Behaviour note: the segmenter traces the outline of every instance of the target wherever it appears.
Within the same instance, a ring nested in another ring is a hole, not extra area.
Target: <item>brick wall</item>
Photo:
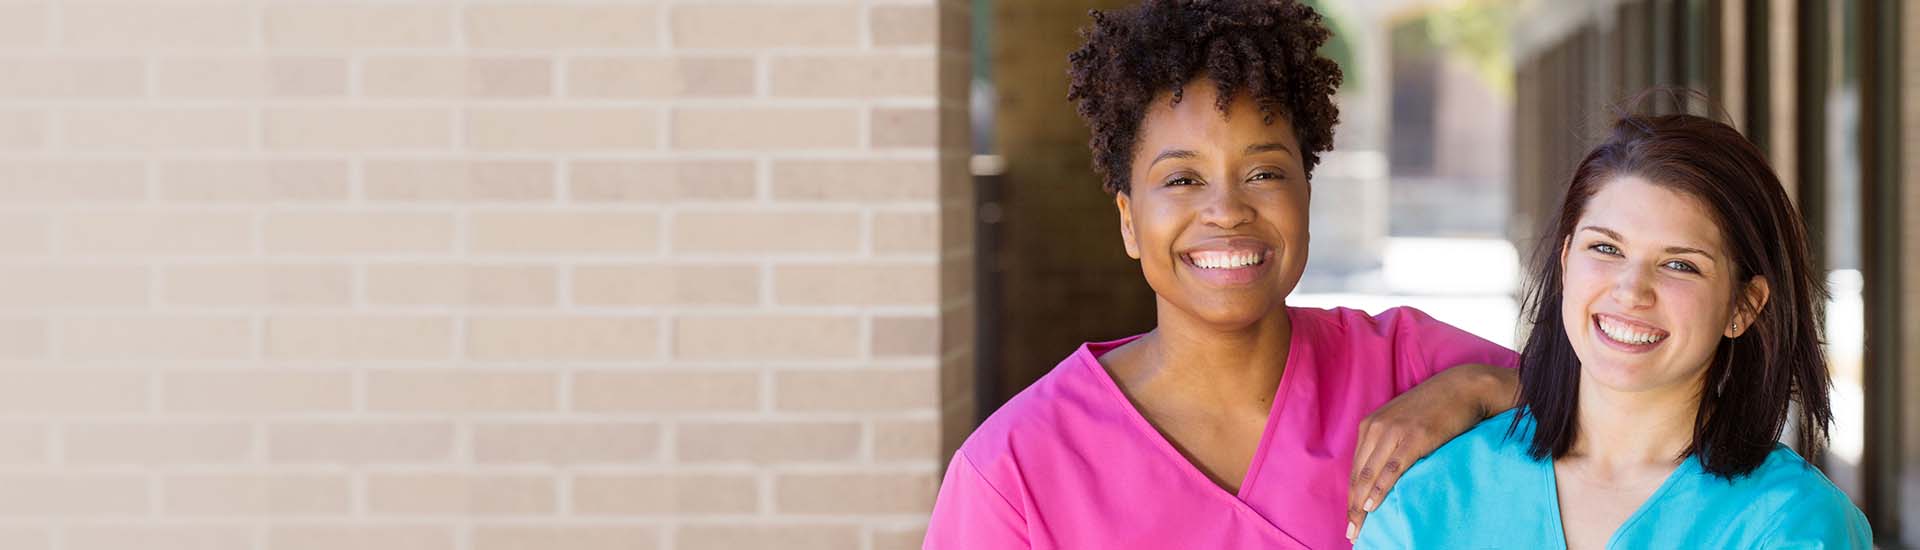
[[[960,0],[731,1],[0,1],[0,549],[589,549],[916,548],[946,454],[971,421],[971,199],[965,171],[968,2]]]

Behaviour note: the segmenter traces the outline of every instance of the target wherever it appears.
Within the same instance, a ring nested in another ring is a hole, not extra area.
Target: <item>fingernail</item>
[[[1363,509],[1370,513],[1375,509],[1376,503],[1374,499],[1368,498],[1363,504]]]
[[[1357,529],[1353,523],[1349,522],[1346,533],[1346,537],[1350,542],[1354,539],[1357,533]]]

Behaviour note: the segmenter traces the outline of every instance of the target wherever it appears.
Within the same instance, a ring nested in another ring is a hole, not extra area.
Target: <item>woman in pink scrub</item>
[[[1302,275],[1307,256],[1310,171],[1330,145],[1338,114],[1332,96],[1342,77],[1338,65],[1316,53],[1329,36],[1318,13],[1294,0],[1148,0],[1141,6],[1095,14],[1083,48],[1071,55],[1071,94],[1091,129],[1094,161],[1119,212],[1121,239],[1157,295],[1157,327],[1148,333],[1110,342],[1087,343],[996,412],[969,437],[949,463],[924,543],[927,549],[1349,549],[1354,524],[1381,499],[1403,468],[1481,420],[1511,407],[1516,388],[1515,353],[1405,307],[1370,315],[1356,310],[1291,308],[1284,301]]]

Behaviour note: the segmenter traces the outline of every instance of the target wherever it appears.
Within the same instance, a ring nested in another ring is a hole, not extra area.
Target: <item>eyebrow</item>
[[[1251,145],[1245,149],[1244,154],[1251,155],[1272,152],[1285,152],[1291,154],[1293,150],[1284,144],[1276,142],[1271,142]],[[1161,152],[1149,163],[1149,167],[1165,159],[1191,159],[1199,157],[1198,153],[1192,150],[1176,149],[1169,149]]]
[[[1257,144],[1248,146],[1243,154],[1250,155],[1276,151],[1281,152],[1292,153],[1292,150],[1284,144],[1275,142]]]
[[[1197,152],[1191,150],[1171,149],[1160,152],[1150,163],[1149,168],[1163,160],[1170,159],[1191,159],[1199,157]]]
[[[1694,254],[1706,257],[1710,260],[1719,261],[1716,256],[1703,250],[1697,248],[1677,246],[1671,246],[1664,249],[1664,252],[1671,254]],[[1600,233],[1609,237],[1615,240],[1624,242],[1627,240],[1617,232],[1607,228],[1599,226],[1587,225],[1589,226],[1582,226],[1579,230],[1588,230]]]

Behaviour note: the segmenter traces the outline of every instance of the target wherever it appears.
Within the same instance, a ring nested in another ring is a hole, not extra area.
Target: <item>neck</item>
[[[1223,326],[1207,323],[1162,300],[1158,305],[1158,327],[1144,339],[1146,354],[1158,368],[1157,378],[1213,394],[1234,395],[1254,390],[1260,398],[1270,397],[1277,386],[1289,352],[1292,327],[1284,305],[1253,323],[1242,326]]]
[[[1685,458],[1682,454],[1691,443],[1699,401],[1700,380],[1679,384],[1672,387],[1638,392],[1619,392],[1606,389],[1583,375],[1579,391],[1577,417],[1578,429],[1568,457],[1605,470],[1620,470],[1677,465]]]

